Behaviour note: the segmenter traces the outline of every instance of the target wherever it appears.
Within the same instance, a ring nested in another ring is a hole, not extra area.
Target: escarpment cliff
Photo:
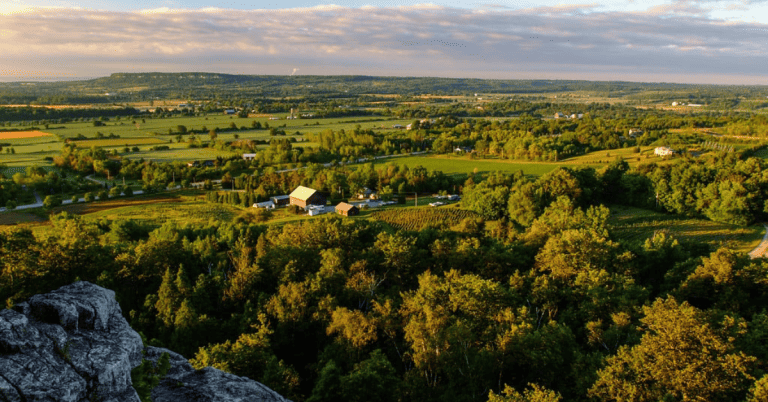
[[[124,318],[112,291],[87,282],[76,282],[47,294],[37,295],[13,308],[0,311],[0,401],[100,401],[104,402],[141,401],[131,378],[131,370],[147,360],[156,365],[164,353],[168,353],[170,368],[151,392],[152,401],[253,401],[286,402],[283,397],[256,381],[226,373],[210,367],[197,371],[180,355],[164,349],[144,346],[140,336],[132,329]]]

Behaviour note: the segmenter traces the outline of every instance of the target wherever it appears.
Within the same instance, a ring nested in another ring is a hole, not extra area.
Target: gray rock
[[[141,364],[142,358],[156,362],[164,352],[170,353],[171,369],[152,394],[154,401],[287,401],[282,397],[260,383],[211,368],[195,371],[184,357],[168,350],[149,347],[144,349],[140,336],[132,330],[125,319],[112,291],[87,282],[77,282],[47,294],[33,296],[27,303],[20,303],[11,310],[0,311],[0,400],[17,401],[62,401],[83,402],[96,399],[105,402],[139,402],[139,398],[132,386],[131,369]]]
[[[170,355],[170,370],[153,391],[151,396],[154,402],[188,401],[193,402],[223,402],[227,401],[236,402],[291,402],[262,384],[244,377],[233,375],[211,367],[207,367],[201,370],[195,370],[183,356],[166,349],[151,347],[147,347],[145,358],[156,363],[164,352]]]

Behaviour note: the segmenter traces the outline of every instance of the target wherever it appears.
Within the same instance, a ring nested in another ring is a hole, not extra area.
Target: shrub
[[[86,202],[90,202],[94,201],[94,194],[90,192],[86,192],[84,195],[84,201]]]
[[[71,199],[71,203],[75,204],[75,203],[79,202],[79,196],[75,195],[73,195]]]
[[[12,210],[16,208],[17,207],[17,203],[13,200],[8,200],[6,203],[6,209],[8,210]]]
[[[116,197],[120,196],[121,192],[121,188],[117,186],[113,186],[110,190],[109,192],[109,196],[112,197]]]
[[[60,197],[53,195],[49,195],[44,199],[43,203],[43,207],[47,209],[49,209],[58,206],[62,204],[62,201]]]
[[[108,198],[107,192],[104,190],[102,190],[97,193],[98,200],[104,200]]]

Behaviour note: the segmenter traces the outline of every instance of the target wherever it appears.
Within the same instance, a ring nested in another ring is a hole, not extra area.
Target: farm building
[[[335,209],[332,207],[327,207],[323,205],[310,205],[307,209],[308,215],[310,216],[314,216],[329,213],[333,211]]]
[[[336,213],[340,214],[344,216],[354,216],[359,214],[359,208],[353,205],[343,202],[341,202],[335,207]]]
[[[266,202],[254,203],[252,207],[255,208],[275,209],[275,203],[272,201],[264,201]]]
[[[296,205],[306,210],[309,205],[325,205],[326,201],[326,197],[318,191],[313,189],[302,186],[298,186],[290,195],[290,205]]]
[[[274,196],[269,199],[277,206],[282,206],[289,205],[290,203],[290,195],[282,195],[278,196]]]
[[[668,147],[663,146],[661,147],[656,147],[654,151],[654,154],[658,156],[663,156],[661,157],[673,155],[676,151]]]
[[[375,192],[366,187],[363,187],[356,195],[358,199],[365,199],[370,198],[375,196]]]
[[[246,153],[242,155],[242,158],[245,160],[253,160],[256,156],[258,154],[252,153]]]

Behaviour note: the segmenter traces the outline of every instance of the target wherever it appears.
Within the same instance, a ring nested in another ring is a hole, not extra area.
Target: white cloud
[[[19,66],[40,65],[44,57],[63,74],[104,75],[116,71],[148,71],[148,67],[172,71],[210,71],[284,74],[297,67],[302,74],[384,74],[515,78],[530,74],[553,78],[585,77],[601,80],[613,75],[658,77],[655,81],[664,81],[666,77],[743,77],[750,82],[763,75],[768,25],[710,18],[697,3],[684,2],[672,7],[647,9],[643,12],[597,11],[592,4],[518,10],[496,7],[471,10],[432,5],[354,8],[335,6],[274,10],[232,10],[213,8],[186,10],[162,8],[132,12],[38,9],[0,15],[0,53]]]

